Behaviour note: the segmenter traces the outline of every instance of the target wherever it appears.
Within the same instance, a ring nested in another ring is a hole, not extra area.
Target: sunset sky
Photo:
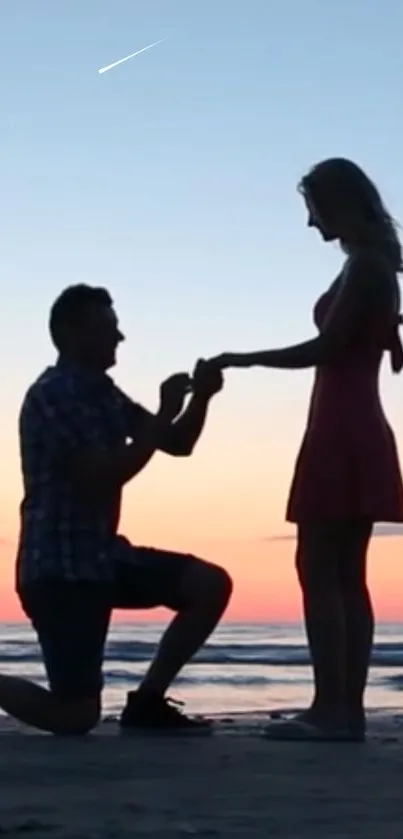
[[[110,287],[127,337],[114,374],[118,383],[149,408],[157,408],[158,382],[174,371],[192,368],[196,358],[227,350],[263,349],[297,342],[313,335],[311,305],[333,278],[342,260],[340,252],[307,229],[304,208],[295,185],[311,164],[326,156],[345,155],[358,161],[377,182],[392,213],[403,222],[402,6],[394,0],[343,0],[331,5],[319,0],[79,0],[2,0],[0,7],[1,128],[0,149],[2,412],[2,466],[0,476],[0,621],[21,616],[13,592],[13,567],[21,492],[16,425],[20,402],[28,385],[55,356],[46,332],[49,304],[65,285],[82,281]],[[293,567],[293,539],[292,528],[284,524],[284,510],[295,457],[303,433],[312,373],[256,371],[229,372],[225,390],[214,402],[203,438],[191,459],[182,462],[159,455],[126,492],[122,528],[135,542],[182,549],[222,563],[233,573],[236,590],[228,618],[272,620],[300,618],[300,603]],[[379,618],[396,619],[403,615],[403,537],[374,538],[371,554],[371,576]],[[386,364],[382,380],[383,399],[403,457],[403,377],[393,377]],[[168,40],[102,76],[97,69],[161,38]]]

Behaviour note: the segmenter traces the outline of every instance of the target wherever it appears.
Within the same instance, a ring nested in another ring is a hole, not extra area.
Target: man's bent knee
[[[56,734],[67,735],[86,735],[98,724],[100,717],[100,698],[90,699],[82,699],[60,700],[55,715],[55,724],[54,729]]]
[[[221,567],[199,559],[186,573],[183,580],[183,591],[188,600],[194,603],[210,605],[217,605],[224,609],[227,605],[230,599],[233,588],[233,583],[231,578],[227,571]]]
[[[210,568],[210,592],[216,594],[219,600],[221,600],[224,604],[226,606],[230,599],[233,589],[233,583],[231,578],[227,571],[221,567],[213,565]]]

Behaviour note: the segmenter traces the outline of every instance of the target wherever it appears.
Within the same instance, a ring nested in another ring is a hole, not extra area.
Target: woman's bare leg
[[[305,624],[314,672],[315,690],[314,700],[310,709],[302,717],[319,726],[338,726],[346,724],[345,714],[346,634],[344,607],[339,578],[340,533],[336,523],[312,523],[299,526],[297,554],[297,571],[302,590]]]
[[[339,570],[346,630],[346,703],[351,729],[363,734],[365,730],[364,698],[373,641],[374,623],[373,609],[367,585],[367,552],[373,526],[372,522],[364,520],[352,522],[346,527],[343,549],[340,554],[340,563]]]

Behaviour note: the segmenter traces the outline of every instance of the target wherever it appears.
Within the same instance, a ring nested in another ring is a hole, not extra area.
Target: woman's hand
[[[234,367],[242,366],[242,356],[238,354],[225,352],[213,358],[209,359],[209,363],[214,364],[220,369],[222,370]]]
[[[218,364],[200,358],[196,365],[193,373],[192,382],[193,392],[195,396],[200,396],[209,399],[223,389],[223,378],[221,370]]]

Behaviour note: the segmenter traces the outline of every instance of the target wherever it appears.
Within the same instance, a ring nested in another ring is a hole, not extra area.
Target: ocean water
[[[270,708],[301,707],[310,701],[312,687],[309,657],[302,626],[285,624],[225,624],[218,629],[209,642],[183,671],[172,687],[171,694],[176,698],[184,701],[189,711],[214,713],[251,712]],[[136,687],[148,665],[164,627],[160,624],[120,624],[112,625],[107,646],[104,669],[105,682],[104,701],[104,714],[115,714],[123,704],[126,691]],[[377,629],[367,696],[367,706],[375,708],[397,708],[403,705],[403,624],[383,624]],[[25,676],[45,685],[46,680],[38,646],[30,627],[22,624],[0,624],[0,672]]]

